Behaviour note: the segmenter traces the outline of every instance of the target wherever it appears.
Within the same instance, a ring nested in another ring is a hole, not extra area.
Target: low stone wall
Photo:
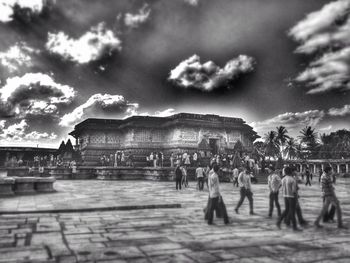
[[[14,195],[14,191],[13,191],[15,180],[12,178],[1,178],[0,181],[0,196],[9,196]]]
[[[96,179],[113,180],[150,180],[165,181],[169,181],[173,180],[174,169],[170,168],[154,168],[146,167],[148,168],[126,167],[95,167]]]
[[[39,192],[55,192],[53,185],[56,180],[54,177],[9,177],[7,178],[0,178],[0,196],[7,196],[17,194],[33,194]]]
[[[44,173],[39,173],[36,168],[30,176],[35,175],[35,177],[45,178],[48,177],[53,177],[58,180],[83,180],[90,179],[113,180],[144,180],[167,181],[173,180],[175,168],[167,167],[132,167],[90,166],[79,166],[75,168],[57,167],[45,167]],[[28,177],[28,168],[19,167],[17,168],[7,168],[7,176]],[[225,168],[219,172],[219,178],[221,182],[230,182],[233,172]],[[188,180],[192,181],[196,180],[195,172],[196,168],[190,166],[187,170],[187,176]],[[266,175],[260,175],[256,177],[258,183],[266,183]]]
[[[29,176],[29,168],[27,167],[10,167],[6,168],[7,170],[7,175],[8,177],[12,177],[16,176],[17,177],[25,177]]]

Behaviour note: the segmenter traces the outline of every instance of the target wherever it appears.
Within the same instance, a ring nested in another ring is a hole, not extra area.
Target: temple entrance
[[[212,154],[218,154],[219,146],[219,139],[213,138],[209,138],[209,143],[210,149]]]

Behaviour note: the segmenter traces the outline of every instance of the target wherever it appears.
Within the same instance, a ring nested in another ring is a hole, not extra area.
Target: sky
[[[218,115],[242,118],[256,130],[261,136],[281,125],[285,126],[291,136],[297,137],[301,129],[310,124],[318,133],[328,133],[340,129],[350,129],[350,0],[327,1],[321,0],[215,0],[130,0],[0,0],[0,146],[15,145],[57,147],[62,139],[66,140],[76,124],[88,118],[124,118],[135,115],[166,116],[181,112]]]

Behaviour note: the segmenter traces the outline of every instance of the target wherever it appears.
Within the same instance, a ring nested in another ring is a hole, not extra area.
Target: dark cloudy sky
[[[173,0],[169,1],[139,0],[130,1],[94,0],[32,0],[0,0],[0,146],[9,144],[55,146],[73,129],[74,125],[89,117],[121,118],[137,114],[163,116],[179,112],[189,112],[241,117],[254,127],[260,135],[280,125],[286,126],[290,133],[296,136],[301,128],[311,124],[321,133],[350,127],[350,16],[350,0],[327,1],[319,0],[214,0]]]

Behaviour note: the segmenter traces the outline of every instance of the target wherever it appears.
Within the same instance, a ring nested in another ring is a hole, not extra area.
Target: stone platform
[[[47,194],[26,197],[18,196],[0,199],[0,211],[17,212],[25,211],[30,214],[0,214],[0,262],[219,262],[282,262],[287,263],[298,262],[349,262],[350,254],[350,230],[338,230],[335,224],[325,224],[324,229],[316,229],[311,226],[297,233],[284,226],[278,231],[275,225],[276,216],[272,220],[267,218],[268,198],[266,185],[253,185],[255,208],[257,215],[249,216],[247,203],[243,204],[239,215],[234,214],[233,209],[239,197],[239,189],[227,183],[219,185],[233,223],[227,226],[220,220],[214,219],[215,225],[208,226],[203,219],[203,211],[208,195],[207,191],[201,192],[197,191],[194,183],[190,183],[190,187],[181,191],[176,191],[173,182],[127,181],[63,181],[56,181],[57,194]],[[301,204],[306,219],[313,221],[321,206],[319,183],[313,182],[312,187],[300,186]],[[344,223],[350,224],[350,180],[339,179],[336,188],[343,210]],[[99,208],[122,205],[171,204],[181,203],[181,208],[148,209],[123,211],[99,211]],[[58,213],[54,211],[59,208],[71,209],[70,213]],[[52,209],[51,213],[40,213],[40,209]],[[81,212],[84,207],[92,208],[91,212]]]

